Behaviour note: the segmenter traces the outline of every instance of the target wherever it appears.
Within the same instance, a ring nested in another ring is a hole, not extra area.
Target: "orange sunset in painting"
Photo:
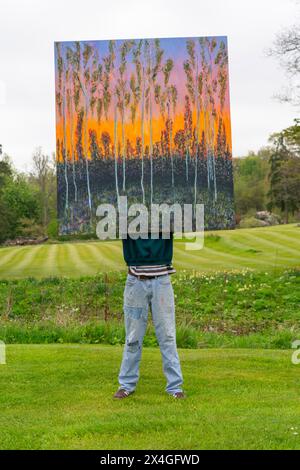
[[[104,41],[55,42],[56,136],[58,179],[58,208],[61,233],[84,232],[94,230],[96,207],[102,203],[117,204],[119,196],[126,195],[129,203],[138,202],[150,206],[155,203],[204,204],[206,228],[228,228],[234,226],[233,203],[232,160],[227,37],[147,39]]]

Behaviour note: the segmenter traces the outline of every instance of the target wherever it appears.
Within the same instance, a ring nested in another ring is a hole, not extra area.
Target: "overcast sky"
[[[1,0],[0,5],[0,141],[4,152],[10,155],[19,169],[29,169],[32,153],[35,147],[42,146],[45,152],[50,153],[55,150],[54,75],[54,41],[65,40],[93,40],[125,38],[224,35],[228,36],[229,62],[229,74],[233,151],[233,156],[241,156],[266,144],[269,134],[292,124],[297,110],[290,105],[278,103],[272,96],[283,88],[286,82],[286,76],[274,58],[266,58],[264,50],[271,46],[276,34],[299,20],[299,5],[293,0],[212,0]]]

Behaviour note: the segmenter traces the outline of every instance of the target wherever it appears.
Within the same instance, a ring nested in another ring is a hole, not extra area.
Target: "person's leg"
[[[183,379],[176,344],[175,308],[174,293],[169,274],[153,279],[152,284],[151,311],[157,337],[159,344],[163,362],[163,368],[167,381],[166,391],[171,394],[182,392],[182,387]]]
[[[124,312],[126,339],[123,353],[123,357],[119,375],[119,380],[120,388],[130,392],[134,391],[139,378],[139,367],[141,356],[143,340],[147,324],[148,309],[149,307],[147,293],[143,282],[131,275],[128,275],[124,292]]]

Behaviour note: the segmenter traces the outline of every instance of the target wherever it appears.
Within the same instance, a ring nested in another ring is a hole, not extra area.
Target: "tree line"
[[[57,236],[56,183],[56,166],[54,156],[50,157],[42,152],[42,148],[37,148],[32,157],[32,169],[27,173],[21,172],[16,170],[11,159],[6,154],[0,160],[0,244],[9,239],[14,239],[19,236],[26,237]]]
[[[280,131],[271,135],[269,139],[269,145],[261,149],[256,153],[252,152],[246,157],[233,159],[234,182],[235,198],[235,209],[237,221],[244,217],[254,215],[256,211],[268,210],[277,212],[281,216],[284,223],[294,220],[300,220],[300,119],[294,119],[294,125]]]

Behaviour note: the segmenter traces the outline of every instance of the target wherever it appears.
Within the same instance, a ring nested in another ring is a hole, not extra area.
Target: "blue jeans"
[[[126,338],[119,378],[120,387],[130,392],[135,389],[139,378],[139,368],[141,356],[143,340],[146,331],[149,306],[150,308],[157,338],[160,348],[163,364],[163,369],[167,382],[166,391],[171,394],[182,391],[182,385],[183,381],[176,343],[175,308],[173,289],[169,274],[146,280],[141,280],[134,276],[128,274],[124,294],[124,311]]]

